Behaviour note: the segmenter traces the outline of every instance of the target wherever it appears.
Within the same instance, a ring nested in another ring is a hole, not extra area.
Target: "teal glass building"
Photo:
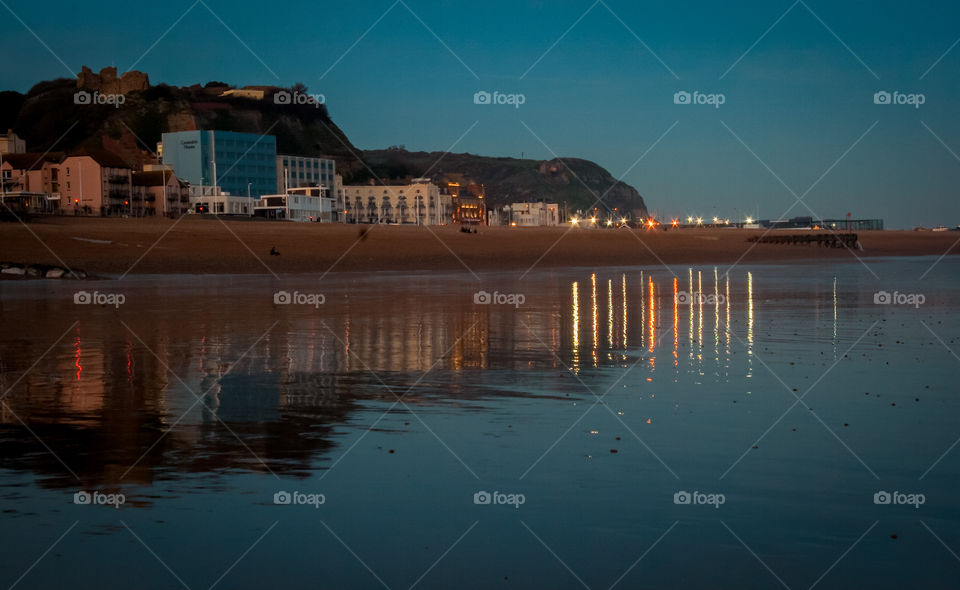
[[[255,200],[263,195],[275,194],[277,186],[276,141],[275,136],[227,131],[211,131],[198,130],[162,134],[162,163],[172,166],[177,176],[195,186],[217,187],[221,190],[235,196],[249,196]]]

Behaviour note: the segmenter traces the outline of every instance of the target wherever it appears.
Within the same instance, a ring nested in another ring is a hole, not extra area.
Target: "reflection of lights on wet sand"
[[[731,309],[730,294],[730,283],[729,272],[725,276],[725,309],[726,313],[725,326],[725,356],[728,368],[729,367],[730,355],[730,343],[731,339],[730,320]]]
[[[75,349],[75,366],[77,370],[76,373],[76,379],[79,381],[83,372],[82,359],[82,349],[81,344],[80,337],[81,336],[77,335],[74,345]]]
[[[694,306],[693,297],[688,297],[689,313],[688,315],[689,319],[689,329],[688,336],[689,352],[689,359],[693,359],[694,324]],[[692,268],[688,268],[688,294],[694,293]]]
[[[717,267],[714,267],[714,301],[715,311],[714,338],[715,362],[719,362],[719,324],[720,320],[719,297],[719,286],[718,271]]]
[[[698,360],[702,362],[703,334],[703,299],[699,296],[702,292],[702,272],[698,270],[697,279],[697,288],[696,292],[698,321],[697,330],[698,356]]]
[[[752,273],[747,272],[747,307],[748,325],[747,329],[748,355],[748,368],[747,377],[752,377],[752,362],[754,339],[753,327],[754,323],[753,285],[753,278]]]
[[[678,278],[675,276],[673,280],[673,327],[673,345],[674,367],[678,366],[679,325],[679,315]]]
[[[591,275],[592,307],[592,333],[593,339],[592,354],[594,366],[596,367],[598,363],[597,352],[599,336],[598,329],[599,318],[598,315],[597,289],[596,280],[596,275],[595,273]]]
[[[641,333],[640,344],[642,347],[644,339],[644,332],[646,324],[646,306],[645,299],[646,299],[644,286],[645,284],[643,271],[641,271],[640,278],[640,282],[641,286],[640,291],[640,304],[641,316],[640,329]]]
[[[607,304],[608,308],[607,319],[607,334],[608,348],[612,349],[613,347],[614,330],[613,319],[613,302],[612,279],[608,279],[608,298]]]
[[[649,343],[648,348],[651,353],[655,351],[655,286],[651,276],[649,279],[649,299],[648,303],[649,307],[648,311]],[[651,357],[651,365],[653,361]]]
[[[625,273],[622,276],[622,325],[621,329],[622,333],[622,344],[625,351],[628,345],[627,341],[628,313],[627,297],[626,278]]]
[[[573,282],[572,287],[572,327],[573,349],[573,357],[572,362],[574,371],[579,370],[579,349],[580,345],[579,324],[579,316],[580,312],[579,301],[579,286],[578,282]]]
[[[752,354],[753,337],[754,312],[753,299],[753,278],[752,273],[748,272],[747,275],[748,280],[747,287],[747,296],[748,300],[747,311],[748,318],[747,341],[751,345],[748,351],[748,354]]]
[[[833,339],[836,340],[837,336],[838,307],[837,294],[837,280],[834,276],[833,285],[833,291],[832,295],[833,305]]]

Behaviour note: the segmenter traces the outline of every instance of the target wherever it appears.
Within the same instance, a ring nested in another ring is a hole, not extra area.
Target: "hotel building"
[[[183,131],[162,134],[162,162],[172,167],[178,177],[194,186],[213,187],[212,194],[219,195],[224,193],[236,197],[248,197],[252,200],[277,192],[276,140],[275,136],[225,131]]]
[[[288,189],[302,187],[323,187],[333,192],[335,184],[335,163],[334,159],[324,158],[287,155],[276,155],[276,168],[277,182],[276,193],[284,194]]]
[[[440,193],[439,188],[434,184],[424,179],[414,179],[414,183],[407,185],[381,186],[375,185],[350,185],[342,187],[342,194],[338,194],[338,208],[342,206],[347,223],[382,223],[428,225],[443,225],[451,222],[453,212],[452,201],[450,195]]]

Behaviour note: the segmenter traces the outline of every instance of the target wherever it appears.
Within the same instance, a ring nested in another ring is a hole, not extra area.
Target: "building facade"
[[[0,154],[21,154],[26,152],[26,146],[25,141],[18,136],[9,128],[6,134],[0,134]]]
[[[248,197],[252,200],[261,196],[275,193],[277,189],[276,140],[275,136],[225,131],[183,131],[162,134],[162,159],[164,164],[171,166],[179,178],[193,185],[215,187],[217,192],[239,197]]]
[[[284,220],[308,222],[330,222],[334,220],[335,199],[329,195],[329,189],[318,187],[289,188],[284,194],[262,196],[254,210],[254,216],[277,220]]]
[[[560,225],[559,208],[558,203],[551,203],[538,202],[534,203],[515,203],[510,206],[510,225],[533,227],[551,227]]]
[[[134,202],[143,202],[144,217],[161,216],[174,218],[186,213],[190,207],[188,186],[176,177],[172,170],[160,169],[153,169],[132,173],[132,186]]]
[[[335,163],[334,159],[324,158],[287,155],[277,155],[276,160],[277,187],[276,192],[282,195],[289,189],[301,187],[324,187],[333,193],[335,182]]]
[[[453,213],[451,195],[442,195],[436,185],[426,182],[406,185],[383,186],[371,185],[350,185],[342,187],[342,194],[337,197],[343,201],[337,203],[337,207],[343,209],[346,223],[380,223],[426,225],[443,225],[451,222]]]
[[[61,196],[61,210],[77,215],[114,216],[143,216],[145,212],[143,201],[134,201],[132,189],[132,168],[118,156],[103,150],[88,150],[69,155],[60,163],[59,184]]]

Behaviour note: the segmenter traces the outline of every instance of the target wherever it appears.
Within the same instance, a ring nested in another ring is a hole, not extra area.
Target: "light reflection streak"
[[[832,295],[833,299],[833,356],[836,360],[837,352],[838,322],[838,309],[837,286],[837,278],[834,276],[833,285],[833,291]]]
[[[678,367],[679,325],[679,301],[678,278],[674,275],[673,282],[673,348],[674,366]]]
[[[694,302],[692,294],[694,293],[692,268],[688,268],[688,278],[689,284],[688,288],[689,314],[689,331],[688,335],[689,353],[689,357],[692,362],[694,354],[693,352],[694,334],[694,325],[695,313]]]
[[[622,336],[622,345],[625,352],[628,345],[627,335],[628,323],[627,287],[626,286],[626,276],[624,272],[622,275],[622,324],[621,328]]]
[[[730,358],[730,344],[731,340],[730,319],[731,312],[730,289],[730,282],[729,273],[725,275],[725,309],[726,313],[725,320],[725,354],[726,368],[729,368]]]
[[[698,323],[697,332],[698,354],[697,353],[698,364],[702,365],[703,332],[703,300],[701,296],[702,292],[702,272],[698,270],[697,277],[697,287],[696,294]]]
[[[608,278],[607,316],[607,337],[608,349],[612,349],[614,340],[614,327],[613,304],[612,280]]]
[[[655,285],[651,277],[649,277],[648,282],[649,289],[648,306],[648,325],[649,333],[648,337],[649,341],[648,348],[649,352],[653,353],[655,349]]]
[[[748,369],[747,376],[748,378],[752,376],[754,336],[754,315],[753,292],[753,278],[752,273],[747,272],[747,316],[748,324],[747,328],[748,358]]]
[[[572,367],[575,373],[579,371],[579,354],[580,342],[579,319],[580,314],[579,295],[579,285],[577,281],[572,284],[572,320],[573,350]]]
[[[714,267],[714,313],[715,317],[714,330],[714,340],[715,362],[719,366],[719,324],[720,320],[719,283],[717,267]]]
[[[76,373],[76,380],[80,381],[83,372],[82,359],[82,349],[81,342],[79,334],[78,334],[74,343],[75,353],[75,366],[77,370]]]
[[[595,273],[591,275],[592,305],[592,335],[593,337],[592,356],[594,368],[598,366],[598,360],[597,351],[599,338],[598,327],[599,318],[598,315],[597,289],[596,280],[596,275]]]

